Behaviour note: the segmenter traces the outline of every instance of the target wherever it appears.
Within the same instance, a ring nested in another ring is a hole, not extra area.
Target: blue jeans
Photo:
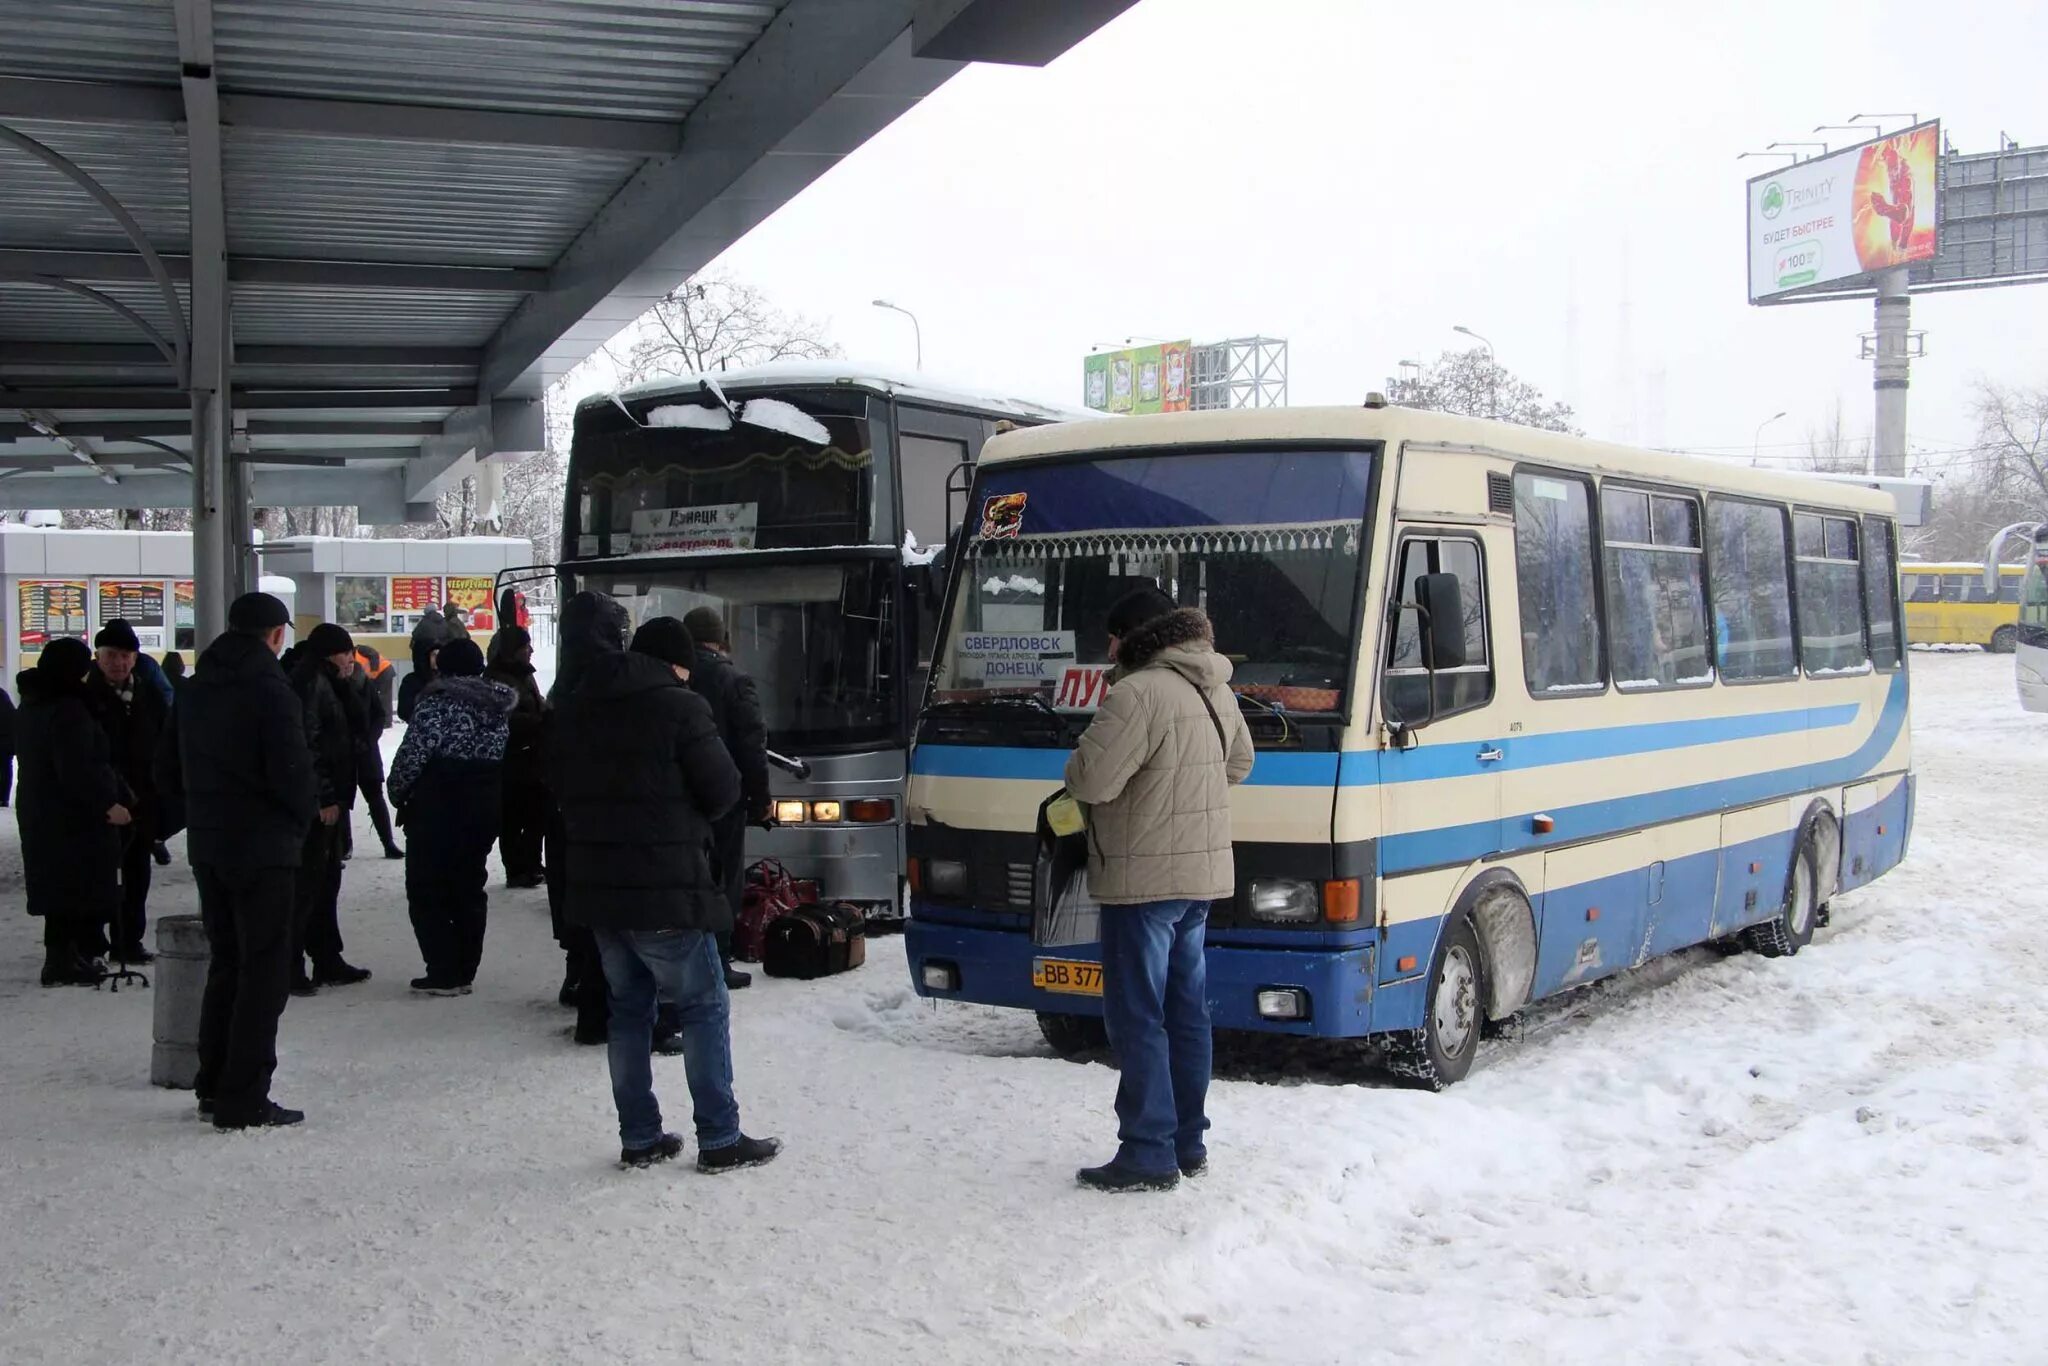
[[[1156,1175],[1205,1156],[1205,1096],[1211,1078],[1212,1046],[1204,946],[1208,901],[1175,900],[1103,907],[1100,916],[1105,1024],[1122,1069],[1115,1103],[1121,1141],[1117,1164]]]
[[[741,1136],[738,1106],[733,1094],[728,995],[714,937],[697,930],[625,931],[593,930],[607,984],[610,1014],[608,1059],[623,1147],[644,1149],[663,1136],[661,1111],[652,1086],[651,1039],[658,999],[675,1004],[680,1016],[686,1075],[692,1098],[699,1151],[708,1151],[736,1144]]]

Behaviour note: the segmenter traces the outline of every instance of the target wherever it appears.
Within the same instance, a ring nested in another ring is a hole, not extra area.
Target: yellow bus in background
[[[2022,564],[2001,565],[1998,594],[1995,599],[1985,593],[1983,564],[1906,562],[1901,565],[1901,584],[1906,634],[1910,644],[1974,644],[1996,653],[2012,653],[2015,644],[2021,583],[2027,568]]]

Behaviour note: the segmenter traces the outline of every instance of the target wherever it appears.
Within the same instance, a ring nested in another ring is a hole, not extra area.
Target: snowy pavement
[[[687,1165],[621,1173],[602,1051],[570,1043],[542,893],[495,891],[482,980],[469,999],[413,999],[403,985],[417,970],[395,864],[359,857],[347,875],[343,933],[374,981],[289,1006],[275,1095],[310,1115],[299,1130],[223,1137],[149,1080],[151,994],[39,989],[36,924],[22,915],[14,822],[0,827],[0,1361],[29,1362],[1123,1362],[2044,1361],[2048,1342],[2032,1303],[2048,1243],[2048,965],[2043,942],[2048,720],[2017,711],[2008,656],[1914,654],[1920,813],[1909,864],[1872,888],[1837,901],[1833,926],[1788,962],[1696,952],[1544,1009],[1519,1041],[1492,1045],[1467,1083],[1438,1096],[1360,1083],[1340,1053],[1239,1047],[1213,1094],[1212,1175],[1167,1196],[1106,1198],[1074,1188],[1072,1170],[1111,1151],[1113,1071],[1052,1059],[1026,1014],[916,1001],[906,985],[900,938],[875,941],[865,969],[821,984],[764,983],[734,999],[737,1066],[746,1127],[787,1140],[776,1166],[713,1179]],[[679,1060],[656,1070],[673,1128],[689,1132]],[[194,908],[188,868],[162,874],[153,912]]]

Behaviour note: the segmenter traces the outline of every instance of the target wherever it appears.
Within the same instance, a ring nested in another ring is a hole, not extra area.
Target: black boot
[[[734,1145],[699,1152],[698,1167],[701,1172],[716,1174],[762,1165],[772,1161],[780,1151],[780,1141],[774,1138],[754,1139],[743,1135]]]
[[[167,845],[163,840],[155,841],[152,848],[152,856],[156,865],[166,867],[170,865],[172,857]]]
[[[737,969],[728,961],[724,966],[724,976],[725,984],[729,992],[750,988],[753,979],[751,973]]]
[[[372,975],[371,970],[351,965],[343,960],[336,959],[333,963],[316,967],[311,980],[315,986],[340,986],[353,985],[369,980]]]
[[[620,1157],[622,1165],[632,1168],[644,1168],[673,1159],[680,1154],[684,1146],[683,1140],[676,1134],[665,1133],[652,1144],[644,1147],[622,1147]]]
[[[1112,1162],[1100,1166],[1077,1171],[1077,1179],[1081,1185],[1106,1192],[1117,1193],[1142,1190],[1159,1191],[1172,1190],[1178,1183],[1181,1175],[1177,1169],[1159,1173],[1147,1173]]]
[[[303,1122],[305,1113],[283,1107],[273,1102],[265,1102],[261,1108],[250,1114],[223,1114],[216,1108],[212,1121],[217,1130],[234,1131],[256,1128],[289,1127]]]

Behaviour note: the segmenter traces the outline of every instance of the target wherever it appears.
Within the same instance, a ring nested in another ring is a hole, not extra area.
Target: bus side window
[[[1600,694],[1606,690],[1603,642],[1598,606],[1590,483],[1580,479],[1520,471],[1514,477],[1515,529],[1519,604],[1526,684],[1533,697],[1563,697]]]
[[[1981,588],[1973,595],[1971,580],[1973,576],[1967,575],[1951,574],[1942,577],[1940,601],[1954,603],[1962,603],[1981,599]]]
[[[1998,602],[2016,605],[2020,600],[2021,575],[2000,572],[1999,581]]]
[[[1863,587],[1871,660],[1876,667],[1887,670],[1896,669],[1900,663],[1897,604],[1893,586],[1895,579],[1895,557],[1891,524],[1881,517],[1864,517],[1862,524],[1863,548]]]
[[[1488,642],[1483,556],[1479,543],[1468,538],[1410,537],[1401,543],[1389,612],[1388,648],[1384,687],[1385,716],[1391,721],[1421,722],[1429,718],[1429,674],[1423,666],[1419,612],[1401,605],[1416,602],[1415,580],[1428,573],[1451,573],[1459,578],[1464,620],[1453,627],[1464,634],[1466,665],[1435,674],[1437,719],[1484,706],[1493,696],[1493,672]]]

